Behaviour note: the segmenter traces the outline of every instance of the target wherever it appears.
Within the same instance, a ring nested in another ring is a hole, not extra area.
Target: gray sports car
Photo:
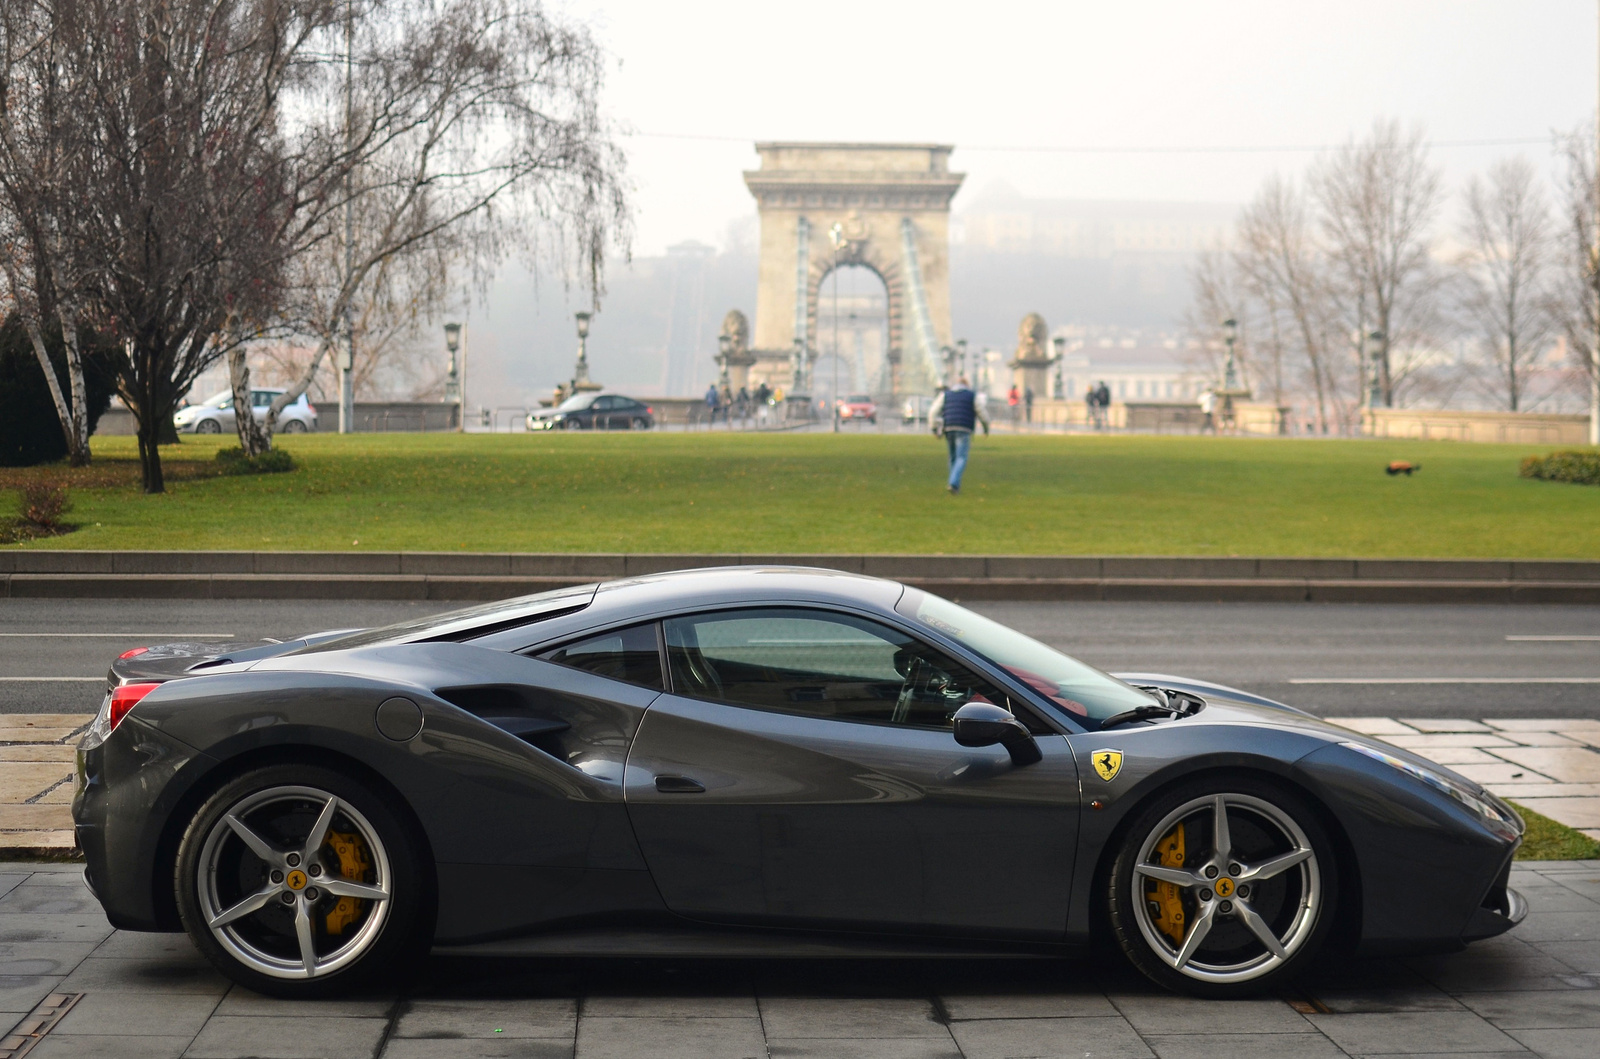
[[[1330,947],[1369,952],[1447,951],[1514,927],[1527,905],[1506,883],[1523,822],[1478,785],[1421,758],[1233,688],[1158,675],[1110,676],[947,600],[894,582],[822,570],[744,567],[681,572],[561,589],[378,629],[231,646],[177,644],[128,652],[113,664],[105,703],[80,749],[74,812],[89,883],[118,928],[185,931],[221,970],[254,990],[288,996],[328,995],[432,950],[487,954],[790,955],[1016,953],[1072,955],[1101,934],[1156,983],[1201,995],[1230,996],[1277,986]]]

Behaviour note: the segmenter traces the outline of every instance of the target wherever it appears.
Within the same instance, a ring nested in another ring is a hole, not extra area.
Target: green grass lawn
[[[1517,804],[1511,803],[1526,824],[1524,840],[1516,855],[1516,860],[1580,860],[1600,858],[1600,843],[1576,830]]]
[[[1403,441],[1000,435],[975,440],[964,494],[946,495],[944,445],[926,434],[562,434],[550,435],[316,435],[281,439],[303,467],[292,474],[214,478],[211,460],[223,440],[187,439],[163,450],[170,477],[167,495],[141,495],[132,438],[96,438],[94,468],[0,471],[0,513],[15,508],[19,483],[40,475],[68,482],[80,531],[25,547],[199,549],[324,549],[554,551],[971,553],[1600,558],[1600,488],[1520,479],[1516,467],[1530,447]],[[1392,478],[1382,472],[1391,458],[1421,462],[1417,476]]]

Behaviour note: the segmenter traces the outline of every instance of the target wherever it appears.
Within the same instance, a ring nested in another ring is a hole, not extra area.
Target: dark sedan
[[[581,393],[570,397],[554,408],[538,410],[527,416],[527,430],[576,429],[651,429],[655,424],[653,407],[623,395],[607,393]]]
[[[407,965],[424,949],[462,954],[774,955],[1080,953],[1100,934],[1156,983],[1201,995],[1228,996],[1279,988],[1330,943],[1361,952],[1442,952],[1513,928],[1527,907],[1506,882],[1523,823],[1505,803],[1444,767],[1280,704],[1218,684],[1158,675],[1110,676],[952,602],[894,582],[822,570],[746,567],[673,573],[567,588],[379,629],[308,636],[288,643],[176,644],[130,652],[113,663],[105,703],[79,749],[74,814],[88,882],[119,929],[182,931],[225,973],[254,990],[289,996],[325,995]]]

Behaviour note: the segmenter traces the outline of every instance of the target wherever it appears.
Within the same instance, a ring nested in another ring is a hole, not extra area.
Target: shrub
[[[224,475],[239,475],[292,472],[298,467],[289,453],[281,449],[270,449],[252,458],[246,456],[242,447],[235,446],[217,451],[216,459]]]
[[[26,483],[23,488],[22,518],[34,528],[52,532],[59,532],[63,530],[61,519],[70,509],[71,505],[66,486],[44,480]]]
[[[1522,477],[1580,484],[1600,485],[1600,451],[1581,451],[1570,450],[1555,452],[1545,456],[1528,456],[1522,461],[1519,472]]]

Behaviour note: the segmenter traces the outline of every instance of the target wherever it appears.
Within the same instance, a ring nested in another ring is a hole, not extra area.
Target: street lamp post
[[[1368,401],[1369,408],[1376,409],[1382,402],[1382,346],[1384,335],[1383,331],[1375,330],[1365,336],[1367,348],[1367,359],[1370,363]]]
[[[961,375],[966,375],[968,372],[968,345],[967,340],[963,338],[958,340],[956,344],[958,367]]]
[[[730,386],[730,380],[728,360],[732,343],[731,336],[723,334],[718,337],[719,354],[717,358],[719,366],[719,387],[726,388]]]
[[[461,384],[461,376],[458,372],[457,354],[459,349],[462,330],[462,324],[453,322],[444,324],[445,339],[448,353],[448,370],[445,391],[446,401],[456,403],[457,418],[456,427],[458,432],[464,429],[465,406]]]
[[[1237,322],[1233,317],[1224,321],[1224,337],[1226,352],[1225,370],[1223,384],[1224,390],[1230,392],[1238,389],[1237,366],[1236,362],[1235,347],[1237,336]]]
[[[586,351],[586,339],[589,332],[591,314],[587,312],[577,312],[575,316],[579,345],[573,380],[572,390],[576,393],[580,386],[587,386],[590,382]]]
[[[1054,349],[1056,370],[1054,382],[1055,398],[1062,399],[1066,397],[1063,374],[1064,351],[1066,340],[1064,336],[1057,335],[1051,340]]]

